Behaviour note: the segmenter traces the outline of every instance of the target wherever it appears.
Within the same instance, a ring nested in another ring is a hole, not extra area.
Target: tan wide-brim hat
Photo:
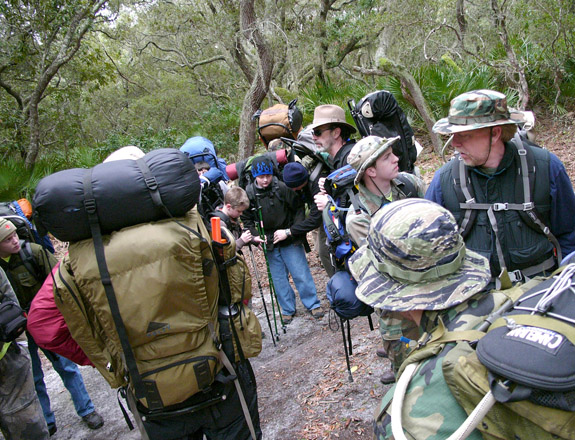
[[[320,126],[328,124],[334,124],[343,125],[347,127],[351,130],[351,133],[355,133],[357,131],[354,126],[346,122],[345,111],[340,107],[336,105],[329,104],[327,105],[321,105],[315,108],[314,113],[314,118],[311,125],[305,128],[312,130]]]

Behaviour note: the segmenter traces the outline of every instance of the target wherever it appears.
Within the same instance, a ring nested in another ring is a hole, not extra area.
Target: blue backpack
[[[352,203],[355,209],[361,209],[354,182],[355,177],[358,173],[349,164],[330,173],[325,180],[324,187],[329,197],[329,201],[322,213],[322,217],[325,230],[331,253],[335,258],[336,268],[340,268],[344,266],[346,259],[358,248],[345,231],[345,219]]]

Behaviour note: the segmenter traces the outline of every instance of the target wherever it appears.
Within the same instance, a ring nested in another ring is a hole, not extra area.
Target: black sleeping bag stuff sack
[[[84,181],[91,178],[94,200],[102,234],[107,234],[127,226],[159,220],[169,216],[165,209],[174,217],[180,217],[195,206],[199,198],[200,190],[199,176],[193,164],[185,154],[176,149],[159,149],[148,153],[140,160],[121,160],[103,163],[89,169],[71,169],[58,172],[44,178],[38,183],[33,201],[35,221],[39,230],[50,231],[57,239],[67,242],[83,240],[92,236],[85,206]]]

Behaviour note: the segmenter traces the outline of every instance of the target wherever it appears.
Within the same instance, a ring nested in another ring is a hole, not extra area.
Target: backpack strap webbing
[[[402,422],[402,412],[405,395],[411,379],[420,365],[420,363],[413,363],[408,365],[396,385],[391,406],[391,425],[393,436],[396,440],[408,440],[404,433]],[[491,391],[489,391],[478,404],[465,421],[447,440],[461,440],[466,439],[479,424],[496,402],[496,401]]]
[[[249,411],[249,407],[247,403],[240,383],[239,384],[238,376],[234,369],[232,364],[223,350],[220,345],[218,350],[218,354],[221,362],[232,375],[235,376],[233,382],[239,397],[243,413],[251,435],[253,440],[257,439],[252,419]],[[213,337],[217,338],[217,335],[215,331],[215,328],[212,322],[208,322],[208,327]]]
[[[24,240],[20,240],[21,247],[19,253],[22,263],[28,272],[34,277],[37,282],[42,282],[45,278],[42,273],[40,266],[34,257],[31,247],[30,243]]]
[[[455,160],[458,162],[453,165],[453,170],[454,186],[456,194],[461,206],[461,203],[465,203],[467,206],[475,204],[475,199],[471,192],[472,190],[469,184],[468,178],[467,169],[460,155],[457,153]],[[459,229],[463,239],[469,233],[473,224],[474,224],[477,212],[471,209],[464,209],[464,213],[459,222]]]
[[[157,387],[154,381],[144,381],[139,373],[133,351],[129,343],[126,329],[121,316],[117,300],[106,261],[102,236],[96,208],[96,202],[93,194],[92,181],[92,169],[85,174],[83,185],[84,185],[84,206],[89,220],[96,258],[102,282],[110,308],[124,355],[128,372],[134,384],[134,389],[137,399],[146,398],[149,409],[160,409],[164,407]]]
[[[313,170],[309,175],[309,179],[308,179],[310,183],[315,181],[319,176],[323,168],[323,164],[322,162],[318,160]]]
[[[521,179],[524,187],[520,189],[519,180],[517,180],[516,189],[516,194],[520,195],[521,189],[523,190],[524,209],[519,211],[520,216],[528,226],[543,233],[555,248],[557,256],[557,261],[562,261],[561,247],[557,239],[551,232],[549,227],[545,224],[532,199],[532,194],[535,184],[536,167],[533,155],[529,149],[526,149],[518,131],[511,142],[516,147],[519,155]]]
[[[401,191],[405,196],[407,198],[414,198],[418,197],[418,192],[416,187],[414,183],[404,174],[400,173],[397,177],[398,185]]]

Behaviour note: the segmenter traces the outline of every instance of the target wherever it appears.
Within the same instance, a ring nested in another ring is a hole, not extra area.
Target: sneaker
[[[293,315],[284,315],[282,314],[283,325],[284,324],[286,325],[291,323],[293,319]]]
[[[324,317],[325,313],[321,307],[317,307],[319,308],[312,309],[310,312],[312,316],[316,319],[320,319],[320,318]]]
[[[81,418],[86,424],[89,428],[95,430],[100,428],[104,425],[104,421],[102,417],[95,411]]]

